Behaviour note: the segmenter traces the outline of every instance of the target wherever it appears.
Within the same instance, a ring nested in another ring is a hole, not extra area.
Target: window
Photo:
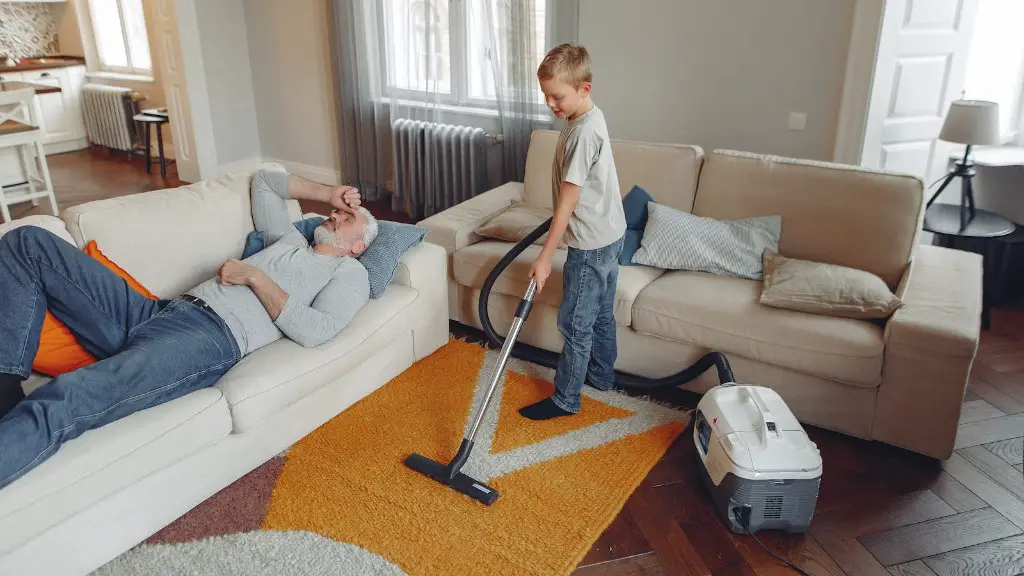
[[[88,0],[89,11],[98,59],[102,70],[112,72],[150,75],[152,66],[142,0]]]
[[[1022,114],[1024,87],[1024,35],[1020,32],[1024,27],[1024,3],[1019,0],[980,0],[969,52],[964,88],[964,97],[970,99],[989,100],[999,103],[1000,130],[1005,144],[1024,145],[1021,135],[1024,121]]]
[[[398,98],[413,96],[417,92],[437,92],[443,104],[467,107],[492,107],[497,98],[492,58],[501,63],[510,63],[506,15],[503,5],[510,0],[383,0],[384,8],[380,23],[387,48],[382,58],[386,73],[382,75],[384,96]],[[524,0],[530,4],[530,17],[526,27],[532,38],[530,70],[535,71],[545,53],[547,0]],[[543,106],[543,95],[537,83],[533,81],[528,94],[516,93],[510,96],[518,101],[533,100],[539,111]],[[514,77],[519,65],[500,65],[503,85],[515,87]],[[483,21],[494,21],[494,35],[484,33]],[[493,16],[484,12],[489,7]]]

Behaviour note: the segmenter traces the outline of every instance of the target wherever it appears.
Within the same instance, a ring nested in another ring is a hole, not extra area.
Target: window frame
[[[469,17],[469,3],[465,0],[449,0],[449,60],[451,81],[449,94],[402,88],[393,88],[390,84],[390,69],[388,63],[388,48],[378,51],[381,72],[378,89],[381,101],[386,103],[395,102],[404,106],[430,106],[424,100],[424,95],[430,95],[438,106],[450,110],[488,116],[496,115],[495,107],[498,100],[470,96],[468,54],[470,38],[466,33]],[[555,34],[553,14],[555,0],[536,0],[545,3],[544,33],[545,43]],[[383,8],[377,11],[376,26],[380,36],[386,36],[387,17]],[[542,101],[535,101],[528,112],[532,115],[543,116],[548,108]],[[523,101],[517,98],[516,103]]]
[[[131,44],[128,35],[123,0],[114,0],[118,13],[119,28],[128,66],[109,65],[104,62],[99,46],[99,41],[97,40],[98,32],[95,22],[95,14],[92,0],[86,0],[85,7],[89,16],[89,23],[93,46],[96,56],[96,69],[101,72],[130,76],[153,77],[154,69],[152,45],[146,20],[143,1],[143,23],[142,30],[145,34],[146,43],[150,54],[150,64],[148,68],[134,66]]]

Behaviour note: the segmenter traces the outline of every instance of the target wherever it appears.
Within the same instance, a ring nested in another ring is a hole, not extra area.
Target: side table
[[[990,312],[993,299],[998,288],[1008,245],[995,240],[1015,232],[1016,226],[1013,222],[994,213],[983,210],[976,210],[974,219],[961,231],[960,226],[960,206],[945,204],[933,204],[925,213],[923,229],[936,235],[937,244],[944,247],[965,250],[981,254],[984,258],[983,271],[983,298],[982,327],[987,330],[990,325]]]
[[[166,178],[166,160],[164,155],[164,151],[162,135],[162,125],[170,122],[166,116],[153,115],[145,113],[141,113],[133,116],[133,120],[141,123],[145,130],[145,144],[146,170],[147,174],[151,173],[151,126],[156,125],[159,158],[161,170],[161,176]]]

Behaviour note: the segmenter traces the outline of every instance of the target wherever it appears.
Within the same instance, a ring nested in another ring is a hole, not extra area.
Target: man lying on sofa
[[[71,244],[39,226],[22,226],[0,238],[0,489],[15,480],[56,452],[68,439],[136,412],[212,385],[245,355],[285,336],[305,347],[316,347],[341,331],[370,297],[367,269],[356,259],[377,236],[377,222],[361,204],[355,188],[325,186],[282,172],[261,171],[254,175],[251,184],[252,215],[256,229],[265,235],[269,247],[243,261],[232,259],[223,264],[216,275],[175,300],[150,300],[129,287],[126,281]],[[74,333],[77,339],[98,361],[53,379],[23,399],[21,383],[29,375],[47,308]],[[312,246],[290,221],[286,199],[320,200],[336,208],[315,231]]]

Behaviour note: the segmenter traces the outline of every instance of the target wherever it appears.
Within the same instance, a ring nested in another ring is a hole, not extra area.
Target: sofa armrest
[[[440,245],[422,242],[405,252],[396,271],[393,283],[414,288],[418,293],[415,305],[418,309],[416,323],[412,326],[414,353],[417,360],[429,355],[442,346],[448,341],[449,332],[448,311],[449,305],[448,274],[447,270],[448,256]]]
[[[480,240],[474,231],[514,203],[523,201],[523,183],[510,182],[473,197],[466,201],[434,215],[417,224],[429,230],[426,241],[443,247],[448,255]]]
[[[953,450],[965,391],[980,337],[980,319],[982,307],[982,258],[974,253],[924,245],[920,246],[898,289],[903,305],[889,320],[885,329],[885,354],[872,435],[877,439],[941,459],[949,458]]]
[[[52,232],[61,238],[72,244],[77,246],[76,242],[68,231],[63,220],[51,215],[31,215],[0,224],[0,238],[8,232],[17,228],[30,225],[40,227]]]
[[[417,289],[421,294],[426,293],[429,298],[442,298],[446,301],[434,300],[435,304],[447,307],[446,297],[447,267],[447,255],[440,245],[422,242],[406,251],[403,255],[395,272],[393,283]]]

